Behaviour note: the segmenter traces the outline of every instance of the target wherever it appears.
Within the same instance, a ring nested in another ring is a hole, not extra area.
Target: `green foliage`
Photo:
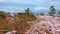
[[[6,17],[5,13],[6,14],[5,12],[1,11],[0,12],[0,18],[5,18]]]
[[[49,12],[50,17],[51,16],[55,13],[51,11],[52,12]]]
[[[11,16],[9,12],[4,14],[7,16],[10,17]]]
[[[45,14],[43,13],[39,14],[43,16]]]
[[[10,13],[7,13],[3,11],[0,11],[0,18],[3,18],[11,16]]]
[[[57,13],[60,14],[60,11]]]
[[[31,14],[25,14],[26,16],[35,17],[34,14],[30,13]]]
[[[57,10],[53,7],[55,6],[51,6],[50,8],[50,12],[48,14],[52,16],[52,15],[57,13],[55,11]]]
[[[22,13],[18,12],[17,15],[24,15],[24,13]]]
[[[10,31],[7,29],[3,29],[2,32],[6,33],[6,32]]]

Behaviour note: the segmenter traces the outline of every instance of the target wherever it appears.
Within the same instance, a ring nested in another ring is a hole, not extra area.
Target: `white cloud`
[[[60,1],[53,1],[55,2],[50,2],[54,4],[59,4],[60,2]]]
[[[0,0],[1,1],[6,1],[4,0]]]
[[[0,0],[0,2],[9,2],[7,3],[11,2],[9,3],[13,2],[18,3],[29,4],[34,4],[39,5],[39,4],[48,2],[48,0]]]
[[[60,9],[60,1],[55,1],[50,3],[55,6],[56,9]]]
[[[21,0],[0,0],[0,2],[16,2]]]
[[[34,2],[30,0],[0,0],[0,2],[12,3],[15,2],[13,3],[18,3],[29,4],[34,4]]]
[[[16,2],[21,0],[0,0],[0,2]]]

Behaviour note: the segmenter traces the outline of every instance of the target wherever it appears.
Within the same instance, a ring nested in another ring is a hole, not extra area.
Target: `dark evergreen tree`
[[[25,11],[26,14],[29,14],[30,13],[30,9],[28,7]]]
[[[60,11],[57,13],[60,14]]]
[[[51,5],[49,15],[50,15],[56,14],[55,10],[56,12],[56,10],[53,5],[52,7]]]

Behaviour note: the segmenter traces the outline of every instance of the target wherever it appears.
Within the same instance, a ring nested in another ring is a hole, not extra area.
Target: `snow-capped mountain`
[[[23,11],[18,8],[0,8],[0,11],[6,11],[4,12],[14,13],[21,12]]]
[[[48,8],[47,10],[43,9],[38,9],[40,10],[33,10],[32,13],[37,14],[43,13],[47,14],[49,12]]]

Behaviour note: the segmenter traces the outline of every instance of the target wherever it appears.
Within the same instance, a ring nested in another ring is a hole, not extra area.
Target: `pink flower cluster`
[[[38,17],[38,18],[36,23],[32,23],[34,24],[29,28],[31,29],[27,30],[26,34],[49,34],[47,33],[52,34],[60,34],[60,17],[55,16],[57,17],[49,16],[42,16]],[[40,20],[39,22],[37,21]]]

